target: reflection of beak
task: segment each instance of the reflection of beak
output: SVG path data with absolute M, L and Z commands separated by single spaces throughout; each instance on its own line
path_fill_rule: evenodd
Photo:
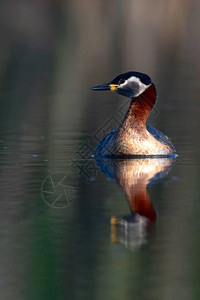
M 115 91 L 116 89 L 119 85 L 117 84 L 101 84 L 103 85 L 99 85 L 92 88 L 90 89 L 93 90 L 97 91 L 102 90 L 102 91 L 104 90 L 108 90 Z

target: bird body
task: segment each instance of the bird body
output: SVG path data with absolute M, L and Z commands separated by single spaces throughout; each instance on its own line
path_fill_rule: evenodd
M 146 125 L 146 121 L 156 101 L 156 91 L 155 86 L 151 81 L 150 77 L 142 73 L 136 72 L 129 72 L 117 76 L 112 82 L 105 85 L 101 85 L 93 88 L 95 90 L 114 90 L 118 93 L 132 99 L 128 110 L 120 126 L 107 135 L 98 145 L 95 151 L 95 155 L 100 156 L 122 156 L 139 155 L 148 156 L 157 155 L 161 156 L 176 155 L 175 149 L 169 138 L 158 130 L 152 127 Z

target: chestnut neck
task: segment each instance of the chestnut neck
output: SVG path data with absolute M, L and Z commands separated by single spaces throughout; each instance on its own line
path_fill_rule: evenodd
M 142 126 L 146 126 L 146 121 L 149 115 L 149 114 L 153 107 L 156 101 L 156 90 L 154 84 L 151 84 L 142 94 L 132 100 L 128 110 L 126 114 L 122 123 L 121 127 L 126 126 L 124 127 L 130 126 L 132 127 L 136 125 L 138 128 L 138 125 Z
M 154 209 L 148 194 L 146 191 L 146 187 L 142 188 L 144 189 L 141 188 L 141 190 L 136 190 L 135 194 L 132 195 L 129 200 L 130 209 L 132 214 L 134 214 L 136 213 L 142 216 L 147 218 L 149 221 L 154 222 L 155 222 L 156 218 L 156 213 Z

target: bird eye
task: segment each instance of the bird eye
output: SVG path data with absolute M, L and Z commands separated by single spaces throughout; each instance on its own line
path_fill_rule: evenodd
M 122 78 L 119 80 L 119 84 L 123 84 L 126 80 Z

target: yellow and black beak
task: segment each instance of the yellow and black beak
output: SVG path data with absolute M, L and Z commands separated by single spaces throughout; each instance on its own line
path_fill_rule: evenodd
M 102 91 L 106 90 L 115 91 L 116 89 L 119 85 L 117 84 L 111 84 L 107 83 L 109 84 L 104 84 L 96 86 L 92 88 L 91 89 L 91 90 L 98 91 Z

